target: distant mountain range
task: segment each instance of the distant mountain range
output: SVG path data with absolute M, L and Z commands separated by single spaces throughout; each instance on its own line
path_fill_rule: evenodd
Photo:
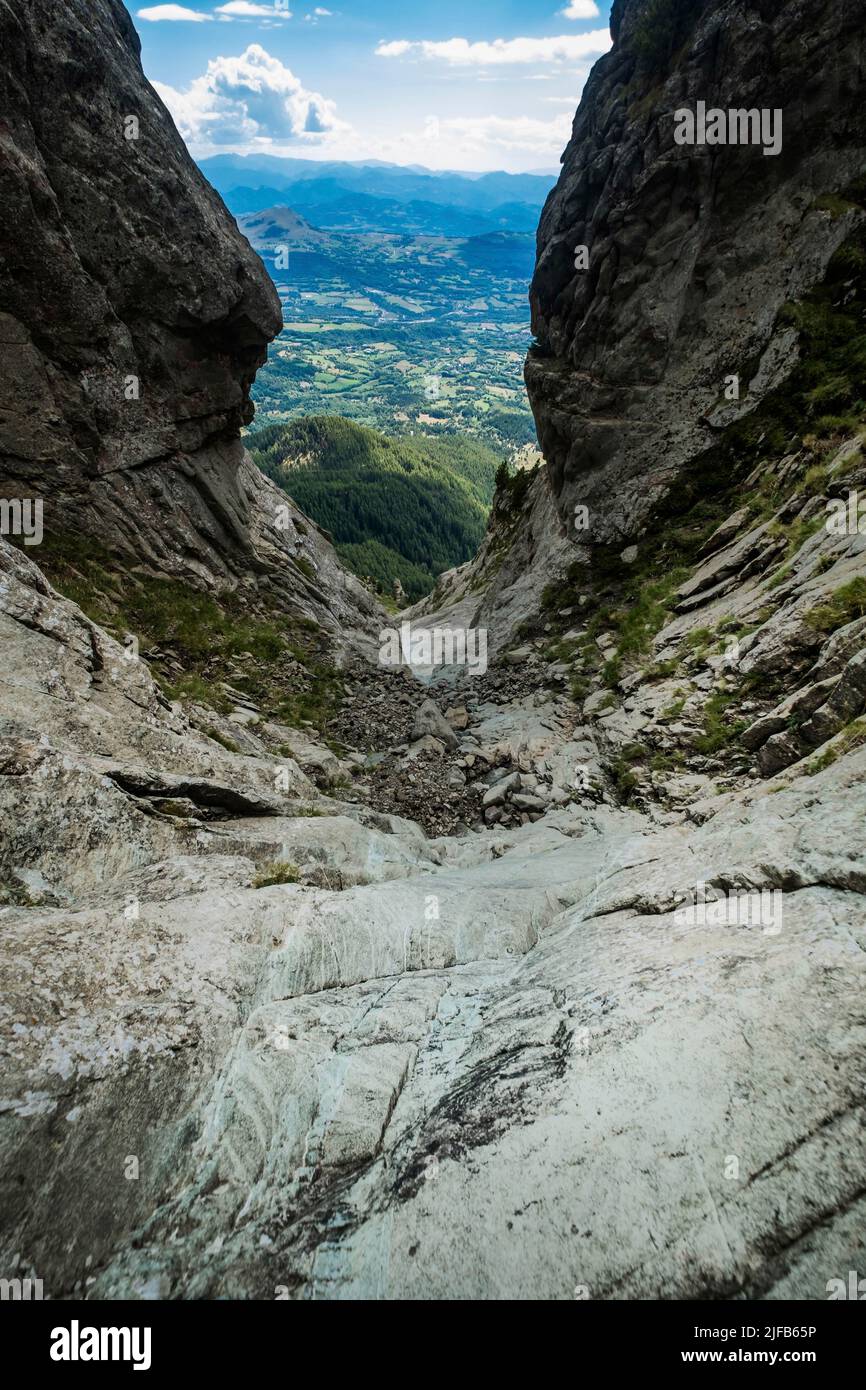
M 555 181 L 555 175 L 493 173 L 475 174 L 374 163 L 323 162 L 267 156 L 217 155 L 201 161 L 199 166 L 236 216 L 258 212 L 280 204 L 289 204 L 298 214 L 321 229 L 398 232 L 413 235 L 469 237 L 500 231 L 534 233 L 544 201 Z

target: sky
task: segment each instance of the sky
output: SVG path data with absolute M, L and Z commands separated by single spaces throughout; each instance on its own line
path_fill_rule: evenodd
M 609 48 L 609 0 L 330 0 L 327 5 L 305 7 L 299 0 L 185 0 L 181 5 L 126 2 L 142 42 L 143 69 L 168 107 L 195 158 L 218 153 L 259 153 L 321 159 L 377 160 L 463 170 L 556 171 L 586 76 L 595 60 Z

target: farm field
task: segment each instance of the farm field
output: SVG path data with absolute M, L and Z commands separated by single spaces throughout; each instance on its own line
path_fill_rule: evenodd
M 535 444 L 535 431 L 522 380 L 523 357 L 531 340 L 527 291 L 534 261 L 534 238 L 518 232 L 495 232 L 468 239 L 371 231 L 352 233 L 317 230 L 289 209 L 279 207 L 238 217 L 239 225 L 262 256 L 280 294 L 285 325 L 258 376 L 253 393 L 257 408 L 255 429 L 318 414 L 336 414 L 391 435 L 459 433 L 474 436 L 510 455 Z

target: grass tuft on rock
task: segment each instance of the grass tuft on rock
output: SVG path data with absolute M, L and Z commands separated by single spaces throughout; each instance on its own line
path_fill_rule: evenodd
M 131 632 L 167 699 L 204 705 L 224 715 L 230 712 L 235 702 L 234 691 L 260 708 L 262 717 L 297 727 L 307 722 L 321 731 L 337 711 L 342 693 L 342 682 L 327 658 L 326 637 L 306 615 L 269 611 L 250 612 L 245 600 L 233 594 L 209 595 L 177 580 L 133 574 L 105 548 L 88 537 L 52 534 L 45 537 L 40 558 L 53 584 L 91 618 L 121 640 Z
M 253 889 L 259 889 L 272 886 L 298 883 L 300 879 L 300 871 L 297 865 L 289 861 L 281 860 L 272 862 L 261 867 L 253 879 Z
M 815 606 L 805 614 L 805 620 L 820 633 L 829 634 L 857 619 L 866 616 L 866 578 L 858 576 L 835 591 L 825 602 Z

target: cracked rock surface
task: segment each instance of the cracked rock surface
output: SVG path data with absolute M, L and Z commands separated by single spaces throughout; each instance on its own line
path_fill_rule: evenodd
M 12 680 L 2 678 L 4 870 L 20 891 L 0 913 L 3 1261 L 37 1269 L 52 1297 L 571 1298 L 579 1285 L 593 1297 L 822 1297 L 827 1278 L 855 1264 L 862 1237 L 866 844 L 863 837 L 865 748 L 771 796 L 749 789 L 723 800 L 701 827 L 575 799 L 531 823 L 431 841 L 397 817 L 367 824 L 364 806 L 333 804 L 306 785 L 321 814 L 311 819 L 290 814 L 304 774 L 279 802 L 254 756 L 227 753 L 160 705 L 147 673 L 46 585 L 30 562 L 13 554 L 4 582 L 4 650 L 16 653 Z M 700 882 L 724 892 L 775 890 L 780 922 L 688 920 Z M 232 785 L 237 802 L 217 821 L 162 814 L 151 802 L 183 765 L 186 789 Z M 338 887 L 290 882 L 255 887 L 257 865 L 318 849 L 341 876 Z M 521 718 L 520 696 L 493 723 Z M 26 830 L 20 817 L 22 778 L 28 782 Z

